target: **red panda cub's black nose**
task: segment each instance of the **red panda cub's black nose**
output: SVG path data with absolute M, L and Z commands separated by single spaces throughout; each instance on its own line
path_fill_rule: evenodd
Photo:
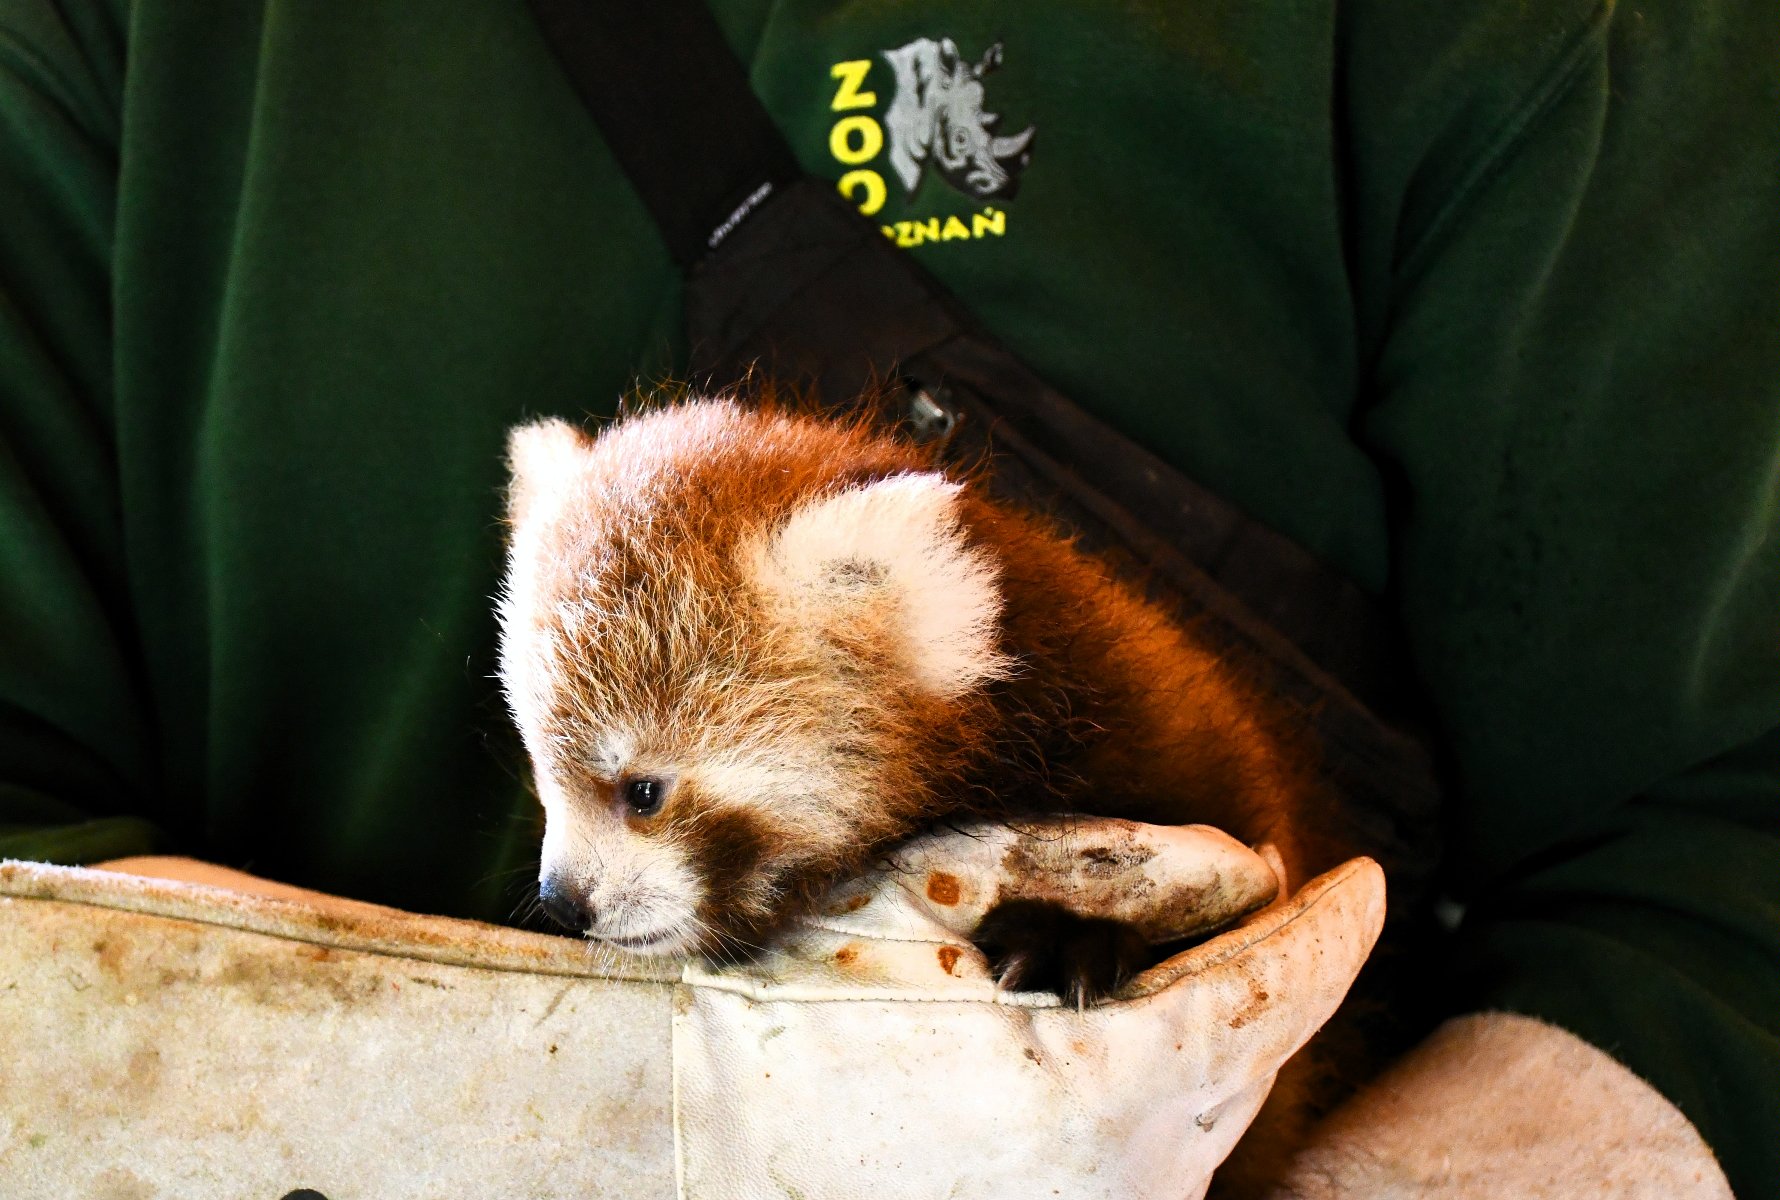
M 559 925 L 573 933 L 584 934 L 592 927 L 594 915 L 584 896 L 573 889 L 565 886 L 553 875 L 542 880 L 540 886 L 540 903 L 546 914 Z

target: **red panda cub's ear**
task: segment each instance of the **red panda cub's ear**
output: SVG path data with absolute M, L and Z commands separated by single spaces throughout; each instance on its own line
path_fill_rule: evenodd
M 556 418 L 546 418 L 511 429 L 507 443 L 507 458 L 511 477 L 507 494 L 507 514 L 510 524 L 517 525 L 533 510 L 540 499 L 560 495 L 585 461 L 588 442 L 584 434 L 569 422 Z
M 959 526 L 959 485 L 936 473 L 907 473 L 812 500 L 795 510 L 781 526 L 752 545 L 746 556 L 752 580 L 794 626 L 819 632 L 840 628 L 870 610 L 892 636 L 894 653 L 923 691 L 950 698 L 1007 673 L 1010 662 L 999 650 L 997 621 L 1002 607 L 994 560 L 986 551 L 968 545 Z

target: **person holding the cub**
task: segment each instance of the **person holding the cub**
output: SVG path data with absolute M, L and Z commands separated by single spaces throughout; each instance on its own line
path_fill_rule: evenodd
M 1780 646 L 1773 637 L 1780 232 L 1772 203 L 1775 32 L 1757 6 L 1715 0 L 1701 7 L 1362 4 L 1304 9 L 957 7 L 788 11 L 723 2 L 715 15 L 791 148 L 1039 373 L 1155 455 L 1331 564 L 1398 618 L 1447 761 L 1445 890 L 1457 928 L 1433 962 L 1451 1019 L 1328 1125 L 1291 1179 L 1299 1195 L 1519 1194 L 1557 1178 L 1574 1194 L 1770 1193 L 1780 1179 L 1780 930 L 1771 919 L 1779 876 Z M 170 852 L 427 912 L 504 917 L 537 860 L 523 760 L 493 680 L 505 432 L 534 416 L 606 417 L 630 382 L 682 369 L 681 275 L 522 6 L 281 6 L 0 0 L 0 853 L 76 864 Z M 1647 1148 L 1633 1180 L 1615 1165 L 1627 1142 Z

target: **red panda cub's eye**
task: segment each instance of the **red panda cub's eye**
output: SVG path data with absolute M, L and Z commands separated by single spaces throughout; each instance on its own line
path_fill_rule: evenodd
M 623 800 L 631 812 L 638 817 L 649 817 L 659 813 L 665 801 L 666 787 L 661 780 L 650 778 L 628 780 L 622 788 Z

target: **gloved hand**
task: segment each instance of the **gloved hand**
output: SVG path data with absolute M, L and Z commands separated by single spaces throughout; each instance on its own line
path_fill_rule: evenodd
M 1197 1196 L 1261 1104 L 1280 1065 L 1332 1014 L 1376 940 L 1385 910 L 1382 872 L 1369 860 L 1352 860 L 1281 900 L 1277 863 L 1206 827 L 1171 828 L 1095 819 L 1052 819 L 1017 827 L 981 825 L 922 838 L 877 872 L 834 891 L 823 908 L 754 961 L 717 969 L 692 963 L 675 1017 L 675 1069 L 683 1195 L 705 1198 L 918 1196 L 1183 1198 Z M 1015 899 L 1065 900 L 1074 910 L 1131 922 L 1159 943 L 1242 920 L 1239 925 L 1140 974 L 1111 1001 L 1082 1011 L 1046 994 L 1002 991 L 968 934 L 995 903 Z
M 193 1144 L 225 1146 L 236 1177 L 274 1183 L 300 1165 L 310 1186 L 403 1194 L 386 1146 L 423 1130 L 446 1145 L 429 1159 L 428 1194 L 473 1194 L 498 1177 L 528 1194 L 674 1196 L 689 1200 L 1068 1197 L 1192 1200 L 1251 1120 L 1279 1067 L 1333 1012 L 1370 949 L 1384 916 L 1383 874 L 1368 860 L 1353 860 L 1287 896 L 1269 860 L 1213 830 L 1082 820 L 976 827 L 919 840 L 871 875 L 842 887 L 761 959 L 721 969 L 690 963 L 675 984 L 664 962 L 611 955 L 561 939 L 390 912 L 177 860 L 134 860 L 118 868 L 277 895 L 266 899 L 96 886 L 91 873 L 19 865 L 25 892 L 126 904 L 111 924 L 128 938 L 94 935 L 102 909 L 41 910 L 46 924 L 17 960 L 43 966 L 31 1011 L 61 1029 L 128 1020 L 140 1036 L 76 1039 L 66 1054 L 86 1096 L 151 1048 L 181 1065 L 183 1094 L 216 1094 L 219 1127 L 206 1135 L 191 1107 L 141 1113 L 126 1137 L 107 1116 L 79 1128 L 183 1171 Z M 1080 1012 L 1051 995 L 1002 991 L 968 935 L 993 905 L 1014 898 L 1060 901 L 1135 925 L 1157 941 L 1240 923 L 1139 975 L 1111 1001 Z M 279 978 L 280 1006 L 228 1004 L 223 979 Z M 236 1094 L 292 1121 L 244 1134 L 235 1127 Z M 194 1058 L 166 1031 L 185 1027 L 228 1049 Z M 311 1068 L 339 1056 L 373 1055 L 376 1071 Z M 170 963 L 196 979 L 187 987 L 157 985 Z M 106 1006 L 106 989 L 131 991 L 135 1007 Z M 144 910 L 183 919 L 139 929 Z M 69 971 L 95 986 L 54 992 Z M 71 1177 L 57 1194 L 81 1194 L 87 1177 Z M 63 945 L 60 958 L 44 959 L 39 944 Z M 52 992 L 70 1012 L 42 1007 Z

